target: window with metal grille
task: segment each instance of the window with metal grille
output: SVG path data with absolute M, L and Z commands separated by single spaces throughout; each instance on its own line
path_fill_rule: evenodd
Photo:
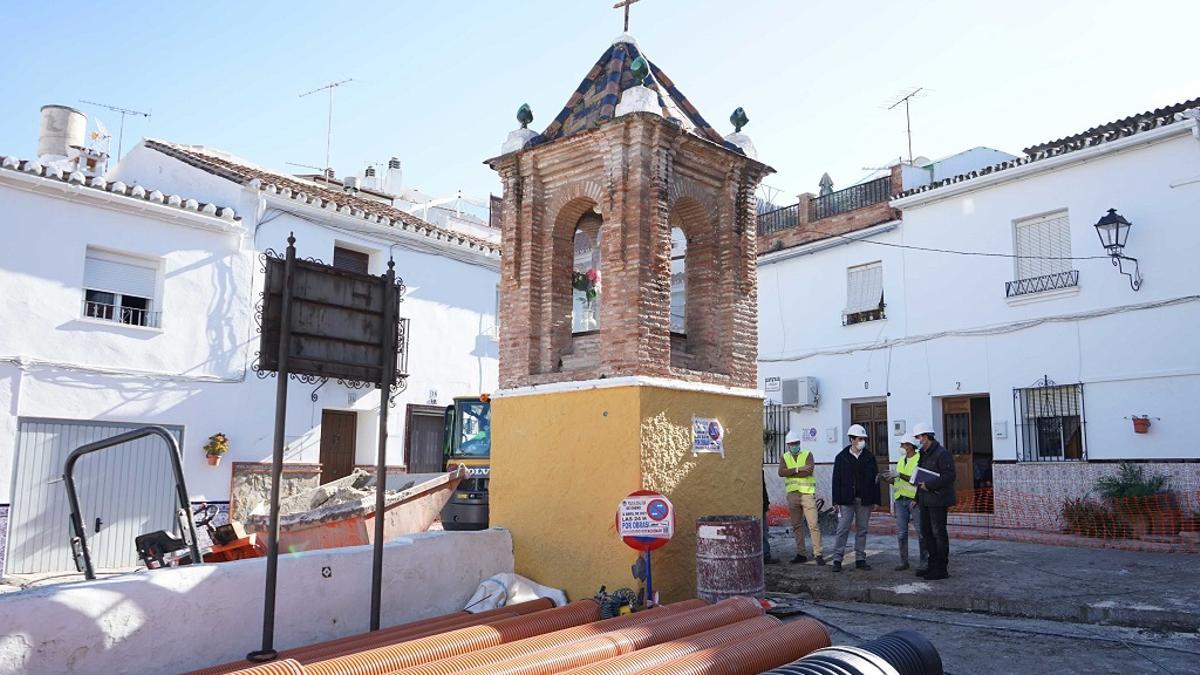
M 1006 284 L 1006 295 L 1010 297 L 1078 286 L 1079 271 L 1071 269 L 1071 238 L 1069 217 L 1065 210 L 1050 214 L 1021 220 L 1014 222 L 1015 280 Z
M 1083 388 L 1082 384 L 1059 385 L 1044 377 L 1031 388 L 1014 389 L 1014 409 L 1016 424 L 1017 457 L 1021 461 L 1081 461 L 1086 459 L 1086 442 Z
M 159 313 L 153 310 L 157 281 L 157 264 L 152 261 L 88 247 L 85 258 L 83 288 L 83 315 L 88 318 L 146 327 L 159 327 Z
M 882 262 L 875 262 L 847 268 L 847 304 L 843 314 L 843 324 L 848 325 L 885 318 L 884 310 L 885 306 L 884 299 L 882 268 Z
M 333 257 L 333 267 L 344 270 L 364 274 L 368 273 L 370 255 L 366 253 L 345 248 L 335 246 Z

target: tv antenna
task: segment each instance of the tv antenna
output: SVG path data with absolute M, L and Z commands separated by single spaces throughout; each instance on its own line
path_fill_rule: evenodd
M 294 166 L 297 167 L 313 169 L 322 174 L 325 174 L 325 169 L 313 165 L 309 165 L 300 163 L 289 162 L 285 162 L 286 165 Z
M 333 102 L 334 90 L 338 87 L 352 82 L 354 78 L 350 78 L 340 81 L 332 82 L 326 85 L 298 95 L 301 98 L 318 93 L 322 91 L 328 91 L 328 103 L 327 134 L 325 171 L 330 168 L 330 156 Z
M 902 95 L 899 99 L 886 108 L 891 111 L 903 103 L 906 117 L 906 131 L 908 142 L 908 155 L 909 163 L 911 163 L 913 158 L 912 147 L 911 122 L 910 111 L 910 101 L 924 91 L 924 87 L 917 87 L 910 92 Z
M 101 107 L 120 114 L 121 118 L 118 137 L 118 152 L 116 158 L 119 162 L 123 146 L 123 130 L 126 116 L 141 116 L 147 118 L 151 118 L 151 112 L 144 112 L 81 99 L 80 103 Z

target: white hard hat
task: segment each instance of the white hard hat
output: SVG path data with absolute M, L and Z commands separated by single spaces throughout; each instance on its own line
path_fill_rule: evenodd
M 795 430 L 791 430 L 787 433 L 785 441 L 786 444 L 801 443 L 803 438 L 803 434 L 800 430 L 796 429 Z
M 934 435 L 934 431 L 927 423 L 918 423 L 914 425 L 912 432 L 912 436 L 918 436 L 926 434 Z
M 915 447 L 918 445 L 915 438 L 911 435 L 906 434 L 900 437 L 899 442 L 902 445 L 907 444 L 911 445 Z
M 863 426 L 858 424 L 853 424 L 848 428 L 847 433 L 848 436 L 860 437 L 864 438 L 868 437 L 867 432 Z

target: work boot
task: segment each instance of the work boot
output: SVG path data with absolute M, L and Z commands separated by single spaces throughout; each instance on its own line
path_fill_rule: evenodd
M 764 565 L 770 565 L 779 564 L 780 560 L 776 558 L 767 555 L 764 559 Z
M 903 561 L 893 569 L 896 571 L 903 571 L 909 569 L 909 565 L 907 561 Z
M 856 569 L 865 570 L 870 570 L 871 566 L 867 562 L 866 560 L 856 560 L 855 565 Z
M 841 561 L 835 560 L 832 566 L 832 571 L 839 574 L 842 570 L 842 565 Z
M 807 559 L 803 554 L 797 554 L 790 560 L 791 564 L 798 564 L 805 563 Z
M 915 572 L 915 576 L 924 578 L 930 573 L 930 569 L 927 565 L 926 567 L 919 567 Z
M 930 572 L 923 576 L 926 581 L 942 580 L 949 578 L 949 575 L 945 568 L 938 568 L 938 569 L 928 571 Z
M 827 563 L 826 562 L 822 555 L 817 555 L 815 559 L 816 564 L 819 566 L 823 566 Z

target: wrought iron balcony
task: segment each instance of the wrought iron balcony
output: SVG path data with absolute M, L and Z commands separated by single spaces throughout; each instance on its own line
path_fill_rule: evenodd
M 151 312 L 147 310 L 91 301 L 84 301 L 84 316 L 93 319 L 105 320 L 128 325 L 156 328 L 160 328 L 160 312 Z
M 891 178 L 889 174 L 878 179 L 856 185 L 812 199 L 809 203 L 809 222 L 815 221 L 878 203 L 888 201 L 891 195 Z
M 1078 286 L 1079 270 L 1070 270 L 1063 272 L 1006 282 L 1006 296 L 1010 298 L 1025 295 L 1060 289 L 1069 288 Z
M 799 203 L 759 214 L 757 218 L 758 235 L 762 236 L 790 228 L 795 227 L 799 224 Z

